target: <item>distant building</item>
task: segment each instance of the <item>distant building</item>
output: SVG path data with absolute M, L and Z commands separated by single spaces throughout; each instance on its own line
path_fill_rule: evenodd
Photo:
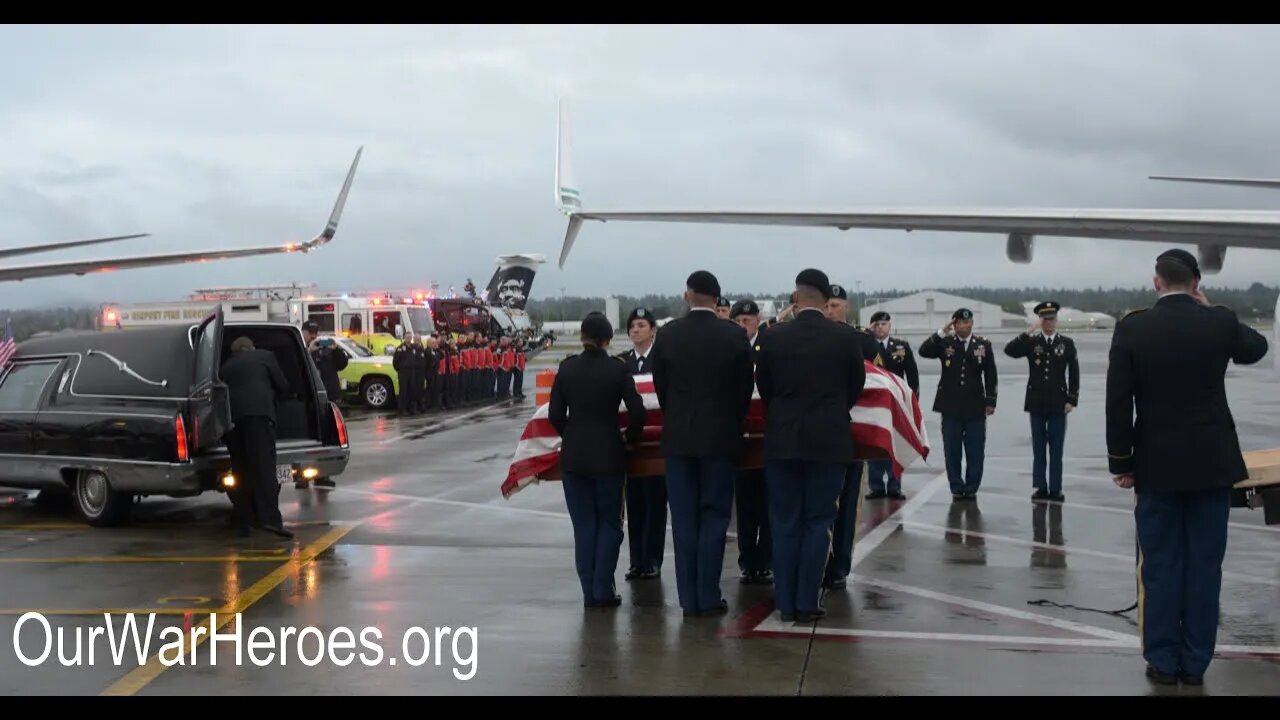
M 865 325 L 875 312 L 884 311 L 891 315 L 894 333 L 937 330 L 949 323 L 953 312 L 961 307 L 973 311 L 975 331 L 981 331 L 1026 327 L 1027 317 L 1006 312 L 998 305 L 931 290 L 927 290 L 903 297 L 865 305 L 859 312 L 859 323 Z

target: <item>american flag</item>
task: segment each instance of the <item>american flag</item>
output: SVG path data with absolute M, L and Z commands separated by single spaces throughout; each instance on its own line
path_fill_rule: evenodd
M 866 362 L 866 382 L 862 394 L 850 413 L 850 426 L 859 458 L 888 458 L 892 463 L 896 477 L 900 477 L 905 468 L 928 456 L 929 444 L 918 396 L 901 378 L 882 367 Z M 522 434 L 500 491 L 507 498 L 530 484 L 540 481 L 557 467 L 561 441 L 548 417 L 548 404 L 539 405 Z M 651 375 L 635 375 L 636 386 L 647 410 L 642 443 L 658 442 L 661 436 L 662 417 Z M 762 436 L 764 431 L 764 405 L 757 391 L 754 395 L 744 426 L 744 433 L 750 436 Z M 625 406 L 619 406 L 619 428 L 626 428 Z
M 0 343 L 0 369 L 7 367 L 16 351 L 16 345 L 15 343 L 10 320 L 6 319 L 5 331 L 3 339 Z

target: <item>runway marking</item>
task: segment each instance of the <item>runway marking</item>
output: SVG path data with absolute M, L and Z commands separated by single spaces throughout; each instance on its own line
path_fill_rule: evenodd
M 897 528 L 900 524 L 920 510 L 940 490 L 948 483 L 948 475 L 944 472 L 937 476 L 905 503 L 899 507 L 884 520 L 864 536 L 855 541 L 853 549 L 851 570 L 878 548 Z M 863 495 L 863 487 L 859 489 L 859 498 Z
M 525 514 L 563 519 L 571 517 L 567 512 L 558 512 L 537 510 L 496 504 L 451 500 L 440 498 L 428 497 L 350 488 L 336 488 L 331 492 L 339 492 L 370 496 L 384 496 L 389 498 L 411 500 L 424 503 L 445 505 L 510 513 Z
M 1136 562 L 1135 556 L 1125 555 L 1063 545 L 1058 545 L 1012 537 L 912 521 L 904 521 L 903 526 L 931 531 L 935 536 L 956 533 L 971 537 L 981 538 L 1011 544 L 1038 548 L 1070 554 L 1084 555 L 1123 562 L 1131 565 Z M 1245 574 L 1223 571 L 1223 578 L 1280 587 L 1280 580 Z
M 193 633 L 184 634 L 182 655 L 187 656 L 197 647 L 206 642 L 212 633 L 220 631 L 236 619 L 236 614 L 243 612 L 275 589 L 289 577 L 332 546 L 353 529 L 352 525 L 334 528 L 303 548 L 300 553 L 228 601 L 226 606 L 217 610 L 199 609 L 194 612 L 205 614 L 216 613 L 196 627 L 205 629 L 192 643 Z M 169 668 L 160 661 L 158 651 L 147 663 L 131 671 L 102 692 L 102 696 L 134 695 L 165 672 Z M 216 619 L 217 627 L 213 627 Z
M 1044 504 L 1056 504 L 1066 508 L 1074 508 L 1119 514 L 1133 518 L 1133 508 L 1129 509 L 1070 502 L 1048 501 Z M 998 492 L 982 491 L 981 498 L 987 497 L 1014 502 L 1032 503 L 1030 496 L 1017 496 Z M 1229 527 L 1245 530 L 1250 530 L 1274 533 L 1280 533 L 1280 526 L 1262 526 L 1233 522 L 1228 522 Z

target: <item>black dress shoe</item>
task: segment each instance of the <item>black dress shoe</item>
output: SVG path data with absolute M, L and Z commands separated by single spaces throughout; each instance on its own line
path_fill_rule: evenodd
M 1172 674 L 1168 674 L 1161 672 L 1149 664 L 1146 670 L 1146 677 L 1159 684 L 1166 685 L 1176 685 L 1178 682 L 1178 677 Z
M 263 525 L 261 528 L 282 538 L 289 539 L 294 538 L 294 534 L 282 526 L 270 525 Z
M 813 622 L 821 619 L 825 617 L 827 612 L 824 608 L 820 608 L 815 611 L 798 611 L 796 614 L 796 621 L 803 623 Z
M 638 568 L 632 567 L 627 572 L 625 575 L 625 580 L 631 580 L 636 578 L 640 576 L 641 572 Z
M 1051 498 L 1050 494 L 1046 491 L 1042 490 L 1037 490 L 1033 493 L 1032 498 L 1034 500 L 1045 500 Z
M 847 585 L 847 581 L 846 578 L 837 578 L 835 579 L 831 579 L 824 583 L 824 587 L 828 589 L 845 589 Z
M 1182 684 L 1190 686 L 1203 686 L 1203 675 L 1191 675 L 1183 674 L 1179 676 L 1179 680 Z
M 650 568 L 638 572 L 637 577 L 640 579 L 652 579 L 660 577 L 660 570 L 654 568 Z
M 1062 502 L 1066 500 L 1064 494 L 1059 492 L 1060 493 L 1056 493 L 1050 494 L 1049 499 L 1058 502 Z
M 906 496 L 901 491 L 897 491 L 889 494 L 888 493 L 888 497 L 899 500 L 907 500 Z
M 784 622 L 796 622 L 796 613 L 781 613 L 781 620 Z

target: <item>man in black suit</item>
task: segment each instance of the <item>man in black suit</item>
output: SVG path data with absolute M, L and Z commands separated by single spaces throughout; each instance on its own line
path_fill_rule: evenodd
M 1005 349 L 1005 354 L 1013 358 L 1026 358 L 1029 376 L 1024 405 L 1031 421 L 1033 450 L 1033 500 L 1065 501 L 1062 491 L 1063 461 L 1067 417 L 1079 403 L 1080 373 L 1076 347 L 1072 339 L 1057 332 L 1057 315 L 1060 305 L 1051 301 L 1038 304 L 1034 309 L 1036 321 L 1027 331 L 1010 340 Z
M 1116 325 L 1110 350 L 1106 392 L 1106 434 L 1110 469 L 1118 486 L 1136 492 L 1135 516 L 1138 550 L 1140 636 L 1149 679 L 1162 684 L 1200 684 L 1215 651 L 1222 572 L 1233 484 L 1249 477 L 1224 387 L 1228 363 L 1251 364 L 1260 361 L 1269 349 L 1265 337 L 1241 322 L 1229 308 L 1210 305 L 1200 287 L 1200 270 L 1193 255 L 1177 248 L 1158 256 L 1153 284 L 1160 297 L 1152 309 L 1130 313 Z
M 773 584 L 771 532 L 768 513 L 768 499 L 764 468 L 745 468 L 738 472 L 735 489 L 735 502 L 737 513 L 737 541 L 739 548 L 738 562 L 741 573 L 740 582 L 744 584 Z M 730 319 L 742 326 L 751 351 L 753 364 L 758 355 L 761 330 L 758 305 L 752 300 L 739 300 L 731 306 Z
M 665 461 L 668 499 L 671 512 L 679 599 L 686 616 L 728 612 L 720 585 L 727 530 L 731 518 L 736 467 L 743 448 L 743 425 L 753 392 L 752 366 L 749 347 L 744 341 L 742 329 L 731 321 L 717 317 L 715 311 L 720 292 L 718 280 L 709 272 L 699 270 L 688 276 L 684 298 L 691 308 L 687 316 L 670 321 L 659 332 L 652 352 L 655 391 L 664 416 L 661 446 Z
M 954 501 L 974 501 L 982 480 L 985 454 L 986 420 L 996 409 L 998 376 L 991 341 L 973 334 L 973 312 L 966 308 L 955 310 L 950 323 L 921 343 L 918 354 L 923 358 L 940 359 L 942 370 L 933 409 L 940 414 L 947 474 Z M 967 461 L 962 473 L 962 459 Z
M 563 488 L 574 531 L 576 565 L 586 607 L 617 607 L 622 599 L 615 592 L 614 576 L 623 533 L 621 522 L 624 480 L 627 466 L 626 444 L 638 441 L 644 428 L 645 409 L 630 372 L 607 353 L 614 331 L 604 315 L 592 314 L 583 319 L 581 330 L 583 353 L 567 357 L 559 366 L 551 392 L 547 417 L 562 439 L 559 463 Z M 626 405 L 628 417 L 625 443 L 619 428 L 618 406 Z
M 757 385 L 767 413 L 764 446 L 777 606 L 784 621 L 810 622 L 826 615 L 818 600 L 841 489 L 855 454 L 850 413 L 865 386 L 866 372 L 857 332 L 846 324 L 828 321 L 823 311 L 832 292 L 826 275 L 817 269 L 805 269 L 796 278 L 798 311 L 794 320 L 770 328 L 762 337 L 757 362 Z
M 667 498 L 665 477 L 661 475 L 640 477 L 630 475 L 626 481 L 626 508 L 630 555 L 630 565 L 626 580 L 659 578 L 665 550 L 667 515 Z M 657 326 L 653 313 L 646 308 L 637 307 L 628 316 L 628 334 L 633 344 L 633 348 L 617 356 L 625 365 L 631 375 L 650 375 L 652 371 L 651 353 Z
M 292 538 L 293 534 L 284 528 L 278 505 L 279 486 L 276 476 L 276 403 L 288 395 L 289 384 L 274 354 L 269 351 L 257 349 L 248 337 L 238 337 L 231 345 L 231 355 L 220 369 L 220 377 L 228 387 L 233 426 L 225 439 L 231 458 L 233 473 L 237 478 L 237 495 L 232 498 L 236 522 L 241 536 L 248 536 L 251 519 L 255 516 L 263 528 L 284 538 Z

